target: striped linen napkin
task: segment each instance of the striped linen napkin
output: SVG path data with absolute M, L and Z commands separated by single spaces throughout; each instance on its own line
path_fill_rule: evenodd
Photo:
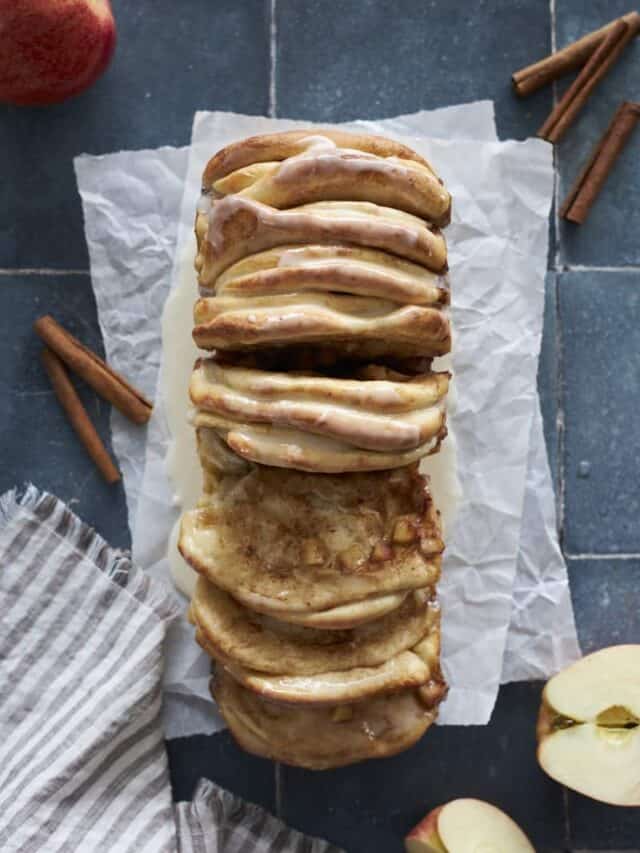
M 0 850 L 45 853 L 50 851 L 134 853 L 239 853 L 279 851 L 298 853 L 336 853 L 337 848 L 297 833 L 257 807 L 244 802 L 209 782 L 201 781 L 193 802 L 173 806 L 161 721 L 163 642 L 169 622 L 178 614 L 178 605 L 162 587 L 132 565 L 126 554 L 114 550 L 53 496 L 29 486 L 21 497 L 12 491 L 0 498 Z
M 304 835 L 290 828 L 258 806 L 246 802 L 208 780 L 201 780 L 196 789 L 192 803 L 178 803 L 175 808 L 179 847 L 180 853 L 268 853 L 345 853 L 338 848 L 322 840 Z

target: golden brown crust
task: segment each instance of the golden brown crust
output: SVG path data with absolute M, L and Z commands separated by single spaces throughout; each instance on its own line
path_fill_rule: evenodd
M 374 595 L 361 601 L 324 610 L 316 611 L 311 610 L 303 613 L 298 613 L 291 611 L 269 611 L 269 615 L 282 622 L 305 627 L 319 629 L 325 631 L 343 631 L 360 627 L 385 616 L 400 607 L 410 593 L 401 592 L 384 595 Z
M 262 424 L 240 425 L 210 413 L 196 413 L 194 421 L 199 433 L 199 446 L 205 455 L 200 456 L 204 468 L 210 463 L 205 450 L 210 444 L 200 432 L 212 431 L 227 445 L 230 450 L 247 463 L 314 474 L 334 475 L 383 472 L 408 466 L 427 456 L 438 452 L 442 441 L 446 437 L 447 429 L 444 424 L 438 434 L 413 450 L 379 451 L 359 448 L 331 438 L 291 429 Z
M 212 684 L 212 692 L 233 736 L 244 749 L 254 754 L 294 766 L 320 770 L 344 766 L 368 759 L 388 757 L 408 748 L 418 740 L 435 720 L 436 710 L 425 707 L 417 691 L 405 691 L 387 696 L 381 696 L 358 703 L 327 708 L 288 707 L 270 702 L 245 689 L 219 666 Z
M 339 149 L 317 151 L 312 149 L 304 154 L 279 163 L 254 164 L 215 182 L 213 186 L 214 198 L 232 194 L 253 199 L 279 209 L 285 209 L 320 201 L 356 201 L 369 202 L 394 208 L 418 216 L 435 225 L 447 224 L 450 213 L 450 197 L 438 179 L 426 168 L 411 161 L 379 158 Z
M 438 356 L 450 352 L 451 332 L 448 316 L 437 308 L 409 305 L 399 305 L 368 297 L 357 297 L 340 294 L 308 294 L 303 293 L 248 299 L 225 297 L 201 298 L 195 305 L 193 338 L 200 349 L 234 350 L 262 348 L 292 344 L 323 345 L 342 348 L 343 358 L 376 359 L 391 350 L 397 357 Z
M 254 163 L 280 161 L 304 152 L 308 147 L 309 137 L 326 137 L 340 147 L 363 151 L 382 157 L 396 157 L 413 161 L 421 164 L 432 171 L 430 164 L 409 147 L 388 138 L 366 134 L 356 134 L 334 129 L 322 128 L 314 128 L 253 136 L 231 144 L 220 150 L 208 162 L 203 173 L 202 184 L 204 190 L 210 189 L 215 181 L 238 169 Z
M 430 681 L 430 670 L 423 660 L 410 650 L 406 650 L 374 667 L 356 667 L 342 671 L 331 671 L 305 676 L 280 674 L 274 675 L 244 668 L 227 659 L 216 650 L 211 650 L 196 631 L 196 638 L 203 648 L 222 665 L 229 674 L 245 688 L 269 700 L 283 704 L 310 707 L 324 707 L 355 702 L 425 686 Z
M 430 633 L 438 631 L 439 611 L 423 590 L 407 597 L 398 609 L 365 625 L 350 629 L 328 631 L 292 625 L 250 611 L 204 578 L 200 576 L 191 608 L 192 619 L 201 635 L 203 647 L 216 659 L 255 671 L 272 674 L 311 676 L 326 672 L 347 670 L 356 667 L 375 667 L 416 645 Z
M 195 220 L 199 251 L 196 260 L 200 286 L 214 288 L 217 277 L 241 258 L 285 244 L 323 244 L 346 243 L 392 253 L 441 274 L 447 270 L 446 242 L 441 232 L 418 218 L 396 210 L 367 202 L 334 201 L 318 202 L 286 210 L 278 210 L 260 202 L 234 195 L 215 201 L 209 213 L 200 212 Z
M 219 296 L 245 297 L 268 296 L 306 292 L 325 293 L 344 293 L 358 296 L 373 297 L 393 302 L 442 308 L 449 304 L 450 297 L 447 277 L 430 271 L 419 265 L 386 252 L 350 245 L 327 245 L 284 245 L 248 256 L 235 263 L 219 276 L 215 283 L 215 293 Z
M 221 366 L 213 360 L 199 360 L 192 374 L 189 390 L 191 400 L 198 410 L 197 423 L 204 426 L 203 415 L 211 414 L 230 422 L 241 424 L 271 424 L 331 438 L 359 448 L 377 451 L 395 451 L 412 450 L 439 436 L 444 428 L 446 418 L 444 399 L 448 389 L 449 373 L 434 373 L 414 378 L 404 377 L 404 381 L 349 380 L 322 376 L 302 376 Z

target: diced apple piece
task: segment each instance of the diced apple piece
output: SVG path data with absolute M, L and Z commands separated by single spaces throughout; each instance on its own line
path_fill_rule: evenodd
M 607 648 L 587 656 L 556 675 L 545 686 L 538 724 L 538 760 L 543 770 L 556 781 L 587 796 L 613 805 L 640 806 L 640 671 L 640 645 L 623 645 Z
M 509 816 L 494 806 L 486 802 L 474 799 L 457 799 L 431 811 L 412 831 L 405 840 L 405 846 L 407 853 L 506 853 L 535 853 L 533 847 L 523 832 Z

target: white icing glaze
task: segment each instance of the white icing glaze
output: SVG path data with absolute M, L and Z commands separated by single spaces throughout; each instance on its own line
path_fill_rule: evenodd
M 297 383 L 317 393 L 295 394 L 296 379 L 284 376 L 279 382 L 277 375 L 272 375 L 274 391 L 280 388 L 280 393 L 260 394 L 247 388 L 235 389 L 225 382 L 225 371 L 209 363 L 208 369 L 202 367 L 194 372 L 191 383 L 191 398 L 202 414 L 213 413 L 237 423 L 267 423 L 330 436 L 362 449 L 396 451 L 416 448 L 438 433 L 444 422 L 444 400 L 429 400 L 425 406 L 407 397 L 409 390 L 400 383 L 380 382 L 348 383 L 354 391 L 361 385 L 360 399 L 340 401 L 341 382 L 301 379 Z M 401 410 L 390 413 L 384 411 L 385 406 Z M 367 391 L 368 384 L 375 386 Z M 198 422 L 205 423 L 200 416 Z
M 449 415 L 448 428 L 448 435 L 441 445 L 439 453 L 421 459 L 420 470 L 429 476 L 431 493 L 436 506 L 440 512 L 445 542 L 454 526 L 462 496 L 462 490 L 457 471 L 457 448 L 456 437 L 451 424 L 451 414 L 455 412 L 457 401 L 457 391 L 451 353 L 434 360 L 434 369 L 449 371 L 453 376 L 447 396 L 447 407 Z
M 169 537 L 168 550 L 168 558 L 170 566 L 171 577 L 177 589 L 189 599 L 193 596 L 197 582 L 198 576 L 194 570 L 183 558 L 178 549 L 178 544 L 180 529 L 180 520 L 178 520 L 174 526 Z
M 315 176 L 323 176 L 330 180 L 345 174 L 375 173 L 393 180 L 411 181 L 412 176 L 419 175 L 427 182 L 433 195 L 433 200 L 446 207 L 449 200 L 448 193 L 432 172 L 422 165 L 414 161 L 391 157 L 384 158 L 368 152 L 345 148 L 338 148 L 332 142 L 330 148 L 312 146 L 306 151 L 282 161 L 275 172 L 273 178 L 276 183 L 296 183 L 307 174 L 310 165 Z
M 309 292 L 248 298 L 220 297 L 203 299 L 196 305 L 194 334 L 198 343 L 203 349 L 239 347 L 278 343 L 312 342 L 334 344 L 341 342 L 347 351 L 356 347 L 367 347 L 368 357 L 375 358 L 375 352 L 390 351 L 407 355 L 440 354 L 449 348 L 449 329 L 446 314 L 435 308 L 387 302 L 371 297 Z
M 438 270 L 444 266 L 446 259 L 446 250 L 443 237 L 429 229 L 420 217 L 368 202 L 317 202 L 286 210 L 278 210 L 239 195 L 230 195 L 213 202 L 209 215 L 206 237 L 216 257 L 206 259 L 212 267 L 211 272 L 216 276 L 225 268 L 249 253 L 280 244 L 294 242 L 349 242 L 395 252 L 412 260 L 424 263 L 434 257 Z M 245 240 L 236 240 L 232 246 L 227 235 L 229 222 L 240 214 L 253 223 Z
M 197 352 L 190 333 L 193 300 L 196 289 L 195 277 L 191 260 L 193 256 L 193 240 L 189 242 L 176 267 L 178 281 L 165 306 L 162 323 L 164 357 L 161 378 L 161 394 L 172 439 L 167 458 L 167 471 L 176 494 L 176 501 L 182 510 L 194 508 L 200 496 L 202 475 L 197 453 L 193 428 L 187 423 L 188 386 L 192 368 Z M 177 548 L 179 520 L 170 533 L 167 554 L 172 578 L 178 590 L 189 598 L 195 586 L 196 572 L 184 561 Z
M 202 193 L 199 198 L 196 207 L 197 214 L 201 214 L 206 216 L 210 213 L 212 202 L 210 194 L 206 193 Z
M 311 472 L 336 473 L 361 470 L 382 470 L 411 464 L 434 450 L 437 445 L 435 438 L 414 450 L 396 453 L 371 451 L 355 448 L 335 439 L 286 428 L 239 424 L 230 429 L 220 424 L 219 432 L 233 450 L 244 458 L 257 463 L 279 467 L 288 467 Z

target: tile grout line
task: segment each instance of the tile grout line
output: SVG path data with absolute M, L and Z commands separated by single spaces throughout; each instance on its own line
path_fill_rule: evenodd
M 558 482 L 558 494 L 556 500 L 556 520 L 558 532 L 558 538 L 561 550 L 564 536 L 564 493 L 565 489 L 564 466 L 564 430 L 565 426 L 564 407 L 564 362 L 562 348 L 562 335 L 560 319 L 559 277 L 558 272 L 560 254 L 559 201 L 559 188 L 560 180 L 557 147 L 553 146 L 554 187 L 554 236 L 555 240 L 554 263 L 554 303 L 555 325 L 555 341 L 557 356 L 557 366 L 558 384 L 556 390 L 556 443 Z M 569 850 L 571 841 L 571 829 L 568 790 L 563 786 L 562 791 L 564 843 Z M 557 50 L 556 25 L 556 0 L 550 0 L 551 53 Z M 554 107 L 557 103 L 557 80 L 552 83 L 552 99 Z
M 559 285 L 559 275 L 554 272 L 554 290 L 555 340 L 557 381 L 555 391 L 556 413 L 556 441 L 557 475 L 556 484 L 557 488 L 556 503 L 556 521 L 559 543 L 562 544 L 564 529 L 564 497 L 565 485 L 563 452 L 564 448 L 565 415 L 564 408 L 564 366 L 562 332 L 561 323 Z
M 565 552 L 564 555 L 565 559 L 570 560 L 595 561 L 604 560 L 622 561 L 629 560 L 640 561 L 640 553 L 583 553 L 569 553 Z
M 90 275 L 90 269 L 65 269 L 43 268 L 0 268 L 0 276 L 11 277 L 9 276 L 30 275 L 53 276 L 85 276 Z
M 560 253 L 560 242 L 559 201 L 560 183 L 558 149 L 557 145 L 553 145 L 552 152 L 553 159 L 554 181 L 553 191 L 554 197 L 554 233 L 555 235 L 554 268 L 557 271 L 559 267 Z M 557 49 L 556 24 L 556 0 L 550 0 L 551 53 L 554 53 Z M 556 79 L 552 83 L 552 100 L 553 108 L 556 107 L 558 100 L 558 84 Z
M 564 404 L 564 363 L 562 347 L 562 337 L 560 311 L 559 282 L 558 270 L 560 253 L 560 238 L 558 208 L 559 200 L 559 173 L 557 147 L 553 146 L 553 158 L 554 180 L 553 188 L 554 198 L 553 214 L 554 218 L 554 239 L 555 243 L 553 259 L 554 267 L 554 301 L 556 364 L 557 373 L 556 402 L 556 438 L 557 472 L 556 521 L 559 541 L 561 548 L 564 535 L 564 500 L 565 484 L 563 451 L 564 453 L 564 427 L 565 423 Z M 555 52 L 557 48 L 556 27 L 556 0 L 549 0 L 550 18 L 551 52 Z M 557 80 L 552 83 L 552 101 L 555 108 L 558 99 Z
M 562 324 L 562 314 L 560 306 L 560 276 L 556 273 L 555 290 L 556 334 L 557 364 L 558 383 L 557 390 L 557 411 L 556 416 L 557 436 L 558 472 L 558 532 L 560 548 L 564 551 L 566 471 L 565 464 L 565 435 L 566 431 L 565 408 L 565 360 Z
M 564 785 L 562 788 L 564 819 L 564 827 L 565 843 L 568 851 L 570 850 L 571 838 L 571 827 L 569 807 L 569 791 Z
M 640 271 L 640 266 L 635 265 L 613 266 L 581 265 L 575 265 L 565 264 L 559 266 L 557 269 L 558 272 L 607 272 L 622 273 L 627 272 L 634 273 Z
M 89 269 L 79 269 L 37 268 L 7 267 L 0 269 L 0 276 L 34 275 L 51 276 L 67 275 L 72 276 L 82 276 L 91 274 Z M 556 273 L 571 272 L 620 273 L 640 273 L 640 266 L 633 265 L 613 266 L 579 265 L 564 264 L 555 267 L 551 271 Z M 271 105 L 268 110 L 271 112 Z
M 270 118 L 275 118 L 277 114 L 276 73 L 277 53 L 277 46 L 276 0 L 270 0 L 270 55 L 269 92 L 268 114 Z

